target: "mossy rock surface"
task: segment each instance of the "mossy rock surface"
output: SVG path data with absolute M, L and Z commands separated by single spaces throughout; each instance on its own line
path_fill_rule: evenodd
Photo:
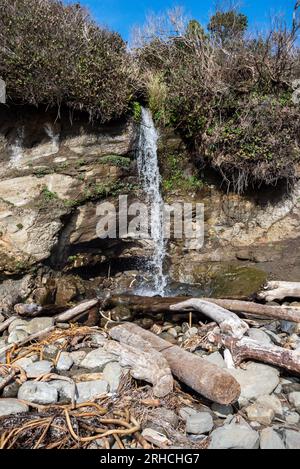
M 267 274 L 258 268 L 246 266 L 234 266 L 229 264 L 224 266 L 212 281 L 212 292 L 211 296 L 218 298 L 224 298 L 228 297 L 232 298 L 237 297 L 249 297 L 261 289 L 261 288 L 267 279 Z
M 218 298 L 248 298 L 261 289 L 267 278 L 266 272 L 251 266 L 242 266 L 237 263 L 219 263 L 194 264 L 189 266 L 188 271 L 186 267 L 182 270 L 177 271 L 176 275 L 179 281 L 188 283 L 201 285 L 203 289 L 203 295 Z

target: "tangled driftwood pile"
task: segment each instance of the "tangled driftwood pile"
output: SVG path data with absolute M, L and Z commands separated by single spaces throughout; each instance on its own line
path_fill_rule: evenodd
M 280 306 L 233 300 L 170 298 L 145 298 L 133 296 L 111 296 L 104 299 L 92 299 L 49 318 L 44 318 L 45 310 L 37 305 L 15 305 L 15 314 L 0 323 L 0 330 L 3 334 L 0 344 L 0 448 L 7 448 L 149 448 L 187 447 L 191 448 L 222 447 L 297 447 L 300 442 L 299 416 L 300 408 L 300 344 L 297 340 L 300 321 L 300 307 L 293 304 Z M 282 299 L 291 295 L 298 296 L 298 286 L 274 281 L 259 296 L 265 300 L 272 298 Z M 132 316 L 131 322 L 118 321 L 118 312 L 126 307 Z M 266 383 L 263 387 L 264 375 L 252 376 L 257 369 L 266 374 Z M 177 316 L 177 324 L 167 320 L 170 315 Z M 250 359 L 244 370 L 237 366 Z M 263 368 L 255 368 L 255 362 L 264 363 Z M 242 442 L 233 435 L 245 434 Z M 32 328 L 33 322 L 41 328 L 37 330 Z M 279 369 L 283 374 L 279 381 Z M 217 351 L 223 352 L 224 359 Z

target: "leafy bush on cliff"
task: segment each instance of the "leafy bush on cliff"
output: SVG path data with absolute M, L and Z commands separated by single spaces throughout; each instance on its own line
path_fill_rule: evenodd
M 249 184 L 259 184 L 263 182 L 274 184 L 281 178 L 290 180 L 294 177 L 296 166 L 300 161 L 300 124 L 299 105 L 292 101 L 293 80 L 300 77 L 300 55 L 296 40 L 300 25 L 296 13 L 292 28 L 277 23 L 268 34 L 250 38 L 246 36 L 247 18 L 235 11 L 225 13 L 219 12 L 211 18 L 207 31 L 196 21 L 186 22 L 182 16 L 172 12 L 162 28 L 161 18 L 156 26 L 152 18 L 151 27 L 141 33 L 142 45 L 136 51 L 146 92 L 155 117 L 163 125 L 167 123 L 178 129 L 194 151 L 221 173 L 225 181 L 238 192 L 245 190 Z M 157 84 L 153 99 L 153 83 Z
M 128 110 L 133 90 L 130 71 L 130 59 L 126 51 L 126 45 L 118 34 L 98 27 L 91 19 L 86 11 L 77 4 L 65 5 L 59 0 L 0 0 L 0 75 L 6 81 L 9 103 L 58 106 L 65 104 L 71 108 L 89 112 L 91 116 L 100 118 L 103 122 L 118 117 Z

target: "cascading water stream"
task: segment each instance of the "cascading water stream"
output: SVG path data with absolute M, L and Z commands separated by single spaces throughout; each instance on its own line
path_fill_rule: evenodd
M 158 163 L 157 148 L 158 134 L 153 121 L 151 113 L 148 109 L 142 108 L 141 123 L 140 129 L 137 160 L 139 176 L 144 191 L 147 197 L 147 201 L 151 209 L 151 236 L 154 247 L 152 258 L 149 262 L 149 269 L 153 273 L 154 289 L 153 293 L 163 295 L 167 284 L 167 279 L 164 273 L 164 261 L 166 253 L 166 246 L 164 238 L 163 207 L 163 199 L 160 190 L 160 175 Z
M 16 137 L 15 141 L 11 146 L 10 148 L 11 152 L 11 157 L 10 164 L 12 168 L 16 168 L 19 166 L 23 156 L 23 147 L 24 135 L 25 131 L 23 126 L 19 128 L 18 128 Z

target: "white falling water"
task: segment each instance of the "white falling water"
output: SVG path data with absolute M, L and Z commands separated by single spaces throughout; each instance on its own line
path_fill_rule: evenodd
M 52 147 L 49 153 L 44 155 L 45 156 L 50 156 L 53 154 L 54 154 L 58 153 L 59 149 L 59 145 L 60 135 L 55 133 L 53 126 L 49 123 L 46 123 L 44 127 L 45 132 L 49 138 L 50 138 Z
M 23 126 L 17 130 L 17 133 L 16 138 L 14 142 L 10 147 L 11 155 L 10 164 L 12 168 L 16 168 L 19 166 L 23 156 L 23 147 L 24 135 L 25 131 Z
M 142 113 L 139 139 L 137 163 L 140 180 L 148 202 L 151 208 L 151 236 L 154 246 L 154 252 L 149 266 L 154 275 L 154 293 L 163 295 L 167 282 L 163 267 L 166 250 L 164 238 L 163 211 L 163 199 L 160 190 L 160 176 L 158 163 L 157 150 L 158 133 L 155 128 L 151 113 L 148 109 L 142 108 Z

